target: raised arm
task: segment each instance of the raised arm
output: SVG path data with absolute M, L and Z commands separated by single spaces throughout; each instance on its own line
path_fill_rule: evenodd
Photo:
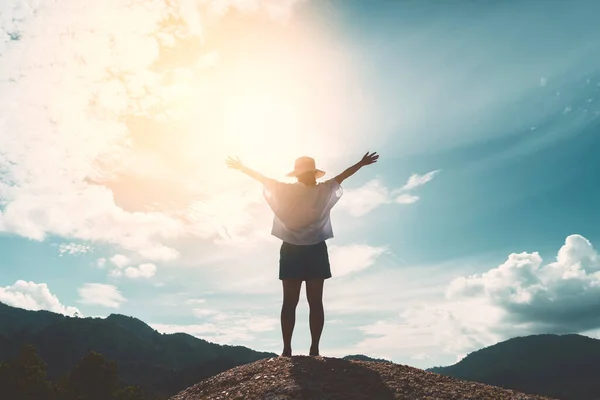
M 359 162 L 348 168 L 339 175 L 334 178 L 340 184 L 346 179 L 351 176 L 364 166 L 372 164 L 376 162 L 379 156 L 376 152 L 371 153 L 367 152 Z
M 235 169 L 240 171 L 264 184 L 270 179 L 266 177 L 260 173 L 249 168 L 243 165 L 240 159 L 236 155 L 236 158 L 229 157 L 226 159 L 226 163 L 229 168 Z

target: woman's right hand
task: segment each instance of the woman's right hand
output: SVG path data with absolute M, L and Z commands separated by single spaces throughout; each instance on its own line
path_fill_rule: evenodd
M 244 167 L 244 166 L 240 159 L 236 155 L 236 158 L 229 157 L 226 159 L 226 163 L 228 167 L 233 169 L 240 170 Z

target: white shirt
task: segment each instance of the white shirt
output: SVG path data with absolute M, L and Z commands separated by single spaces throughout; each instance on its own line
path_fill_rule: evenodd
M 342 196 L 343 189 L 334 178 L 313 186 L 306 185 L 300 182 L 292 183 L 285 183 L 270 179 L 265 182 L 263 194 L 274 214 L 273 225 L 271 234 L 286 242 L 296 245 L 312 245 L 333 237 L 333 232 L 330 217 L 330 211 Z

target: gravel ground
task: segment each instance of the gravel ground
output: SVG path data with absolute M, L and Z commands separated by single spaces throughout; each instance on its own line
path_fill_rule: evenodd
M 389 400 L 393 399 L 422 400 L 504 399 L 533 400 L 550 399 L 542 396 L 530 395 L 483 384 L 463 381 L 407 366 L 391 363 L 348 361 L 336 358 L 322 357 L 294 356 L 269 358 L 234 368 L 207 379 L 173 396 L 170 400 L 313 400 Z

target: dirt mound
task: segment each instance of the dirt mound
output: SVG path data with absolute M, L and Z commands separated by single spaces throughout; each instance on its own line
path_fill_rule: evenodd
M 541 396 L 523 394 L 513 391 L 477 383 L 463 381 L 407 366 L 392 363 L 380 362 L 350 361 L 335 358 L 321 357 L 293 356 L 292 358 L 284 357 L 269 358 L 234 368 L 207 379 L 173 396 L 170 400 L 249 400 L 253 399 L 268 400 L 360 400 L 382 400 L 401 399 L 414 400 L 427 399 L 434 400 L 495 399 L 517 399 L 522 400 L 549 399 Z

